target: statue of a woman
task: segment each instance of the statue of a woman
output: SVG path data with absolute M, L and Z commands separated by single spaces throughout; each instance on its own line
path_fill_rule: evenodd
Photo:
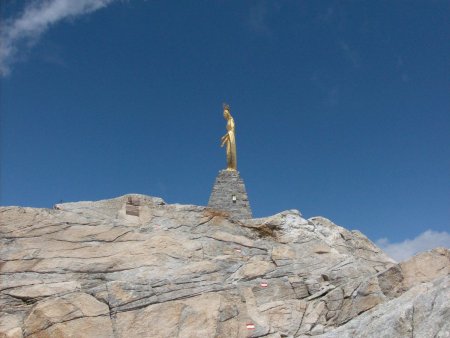
M 226 144 L 227 168 L 227 170 L 234 171 L 237 169 L 236 149 L 235 132 L 235 125 L 234 120 L 230 113 L 230 108 L 227 104 L 223 104 L 223 115 L 227 122 L 226 128 L 228 132 L 222 137 L 222 141 L 221 146 L 222 147 Z

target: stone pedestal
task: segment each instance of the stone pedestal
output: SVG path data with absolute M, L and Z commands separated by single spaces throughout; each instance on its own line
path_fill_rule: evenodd
M 240 176 L 238 171 L 221 170 L 216 178 L 216 180 L 209 200 L 208 207 L 229 213 L 232 219 L 251 219 L 252 215 L 244 183 Z

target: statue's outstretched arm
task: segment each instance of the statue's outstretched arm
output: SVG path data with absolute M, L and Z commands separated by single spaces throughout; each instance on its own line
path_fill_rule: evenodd
M 225 143 L 229 140 L 229 136 L 228 133 L 224 135 L 221 139 L 222 143 L 221 141 L 221 147 L 223 147 Z

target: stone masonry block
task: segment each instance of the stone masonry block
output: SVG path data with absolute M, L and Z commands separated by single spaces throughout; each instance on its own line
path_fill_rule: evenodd
M 240 176 L 238 171 L 221 170 L 216 178 L 209 201 L 208 206 L 213 209 L 224 211 L 229 213 L 232 218 L 237 219 L 252 219 L 252 214 L 244 183 Z

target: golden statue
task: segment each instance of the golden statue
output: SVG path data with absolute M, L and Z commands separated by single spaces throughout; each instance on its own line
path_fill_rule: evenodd
M 227 168 L 227 170 L 234 171 L 238 170 L 237 169 L 236 147 L 235 134 L 235 125 L 234 120 L 230 113 L 230 106 L 224 103 L 223 106 L 223 115 L 227 122 L 226 128 L 228 132 L 220 139 L 222 140 L 221 147 L 222 147 L 226 144 Z

